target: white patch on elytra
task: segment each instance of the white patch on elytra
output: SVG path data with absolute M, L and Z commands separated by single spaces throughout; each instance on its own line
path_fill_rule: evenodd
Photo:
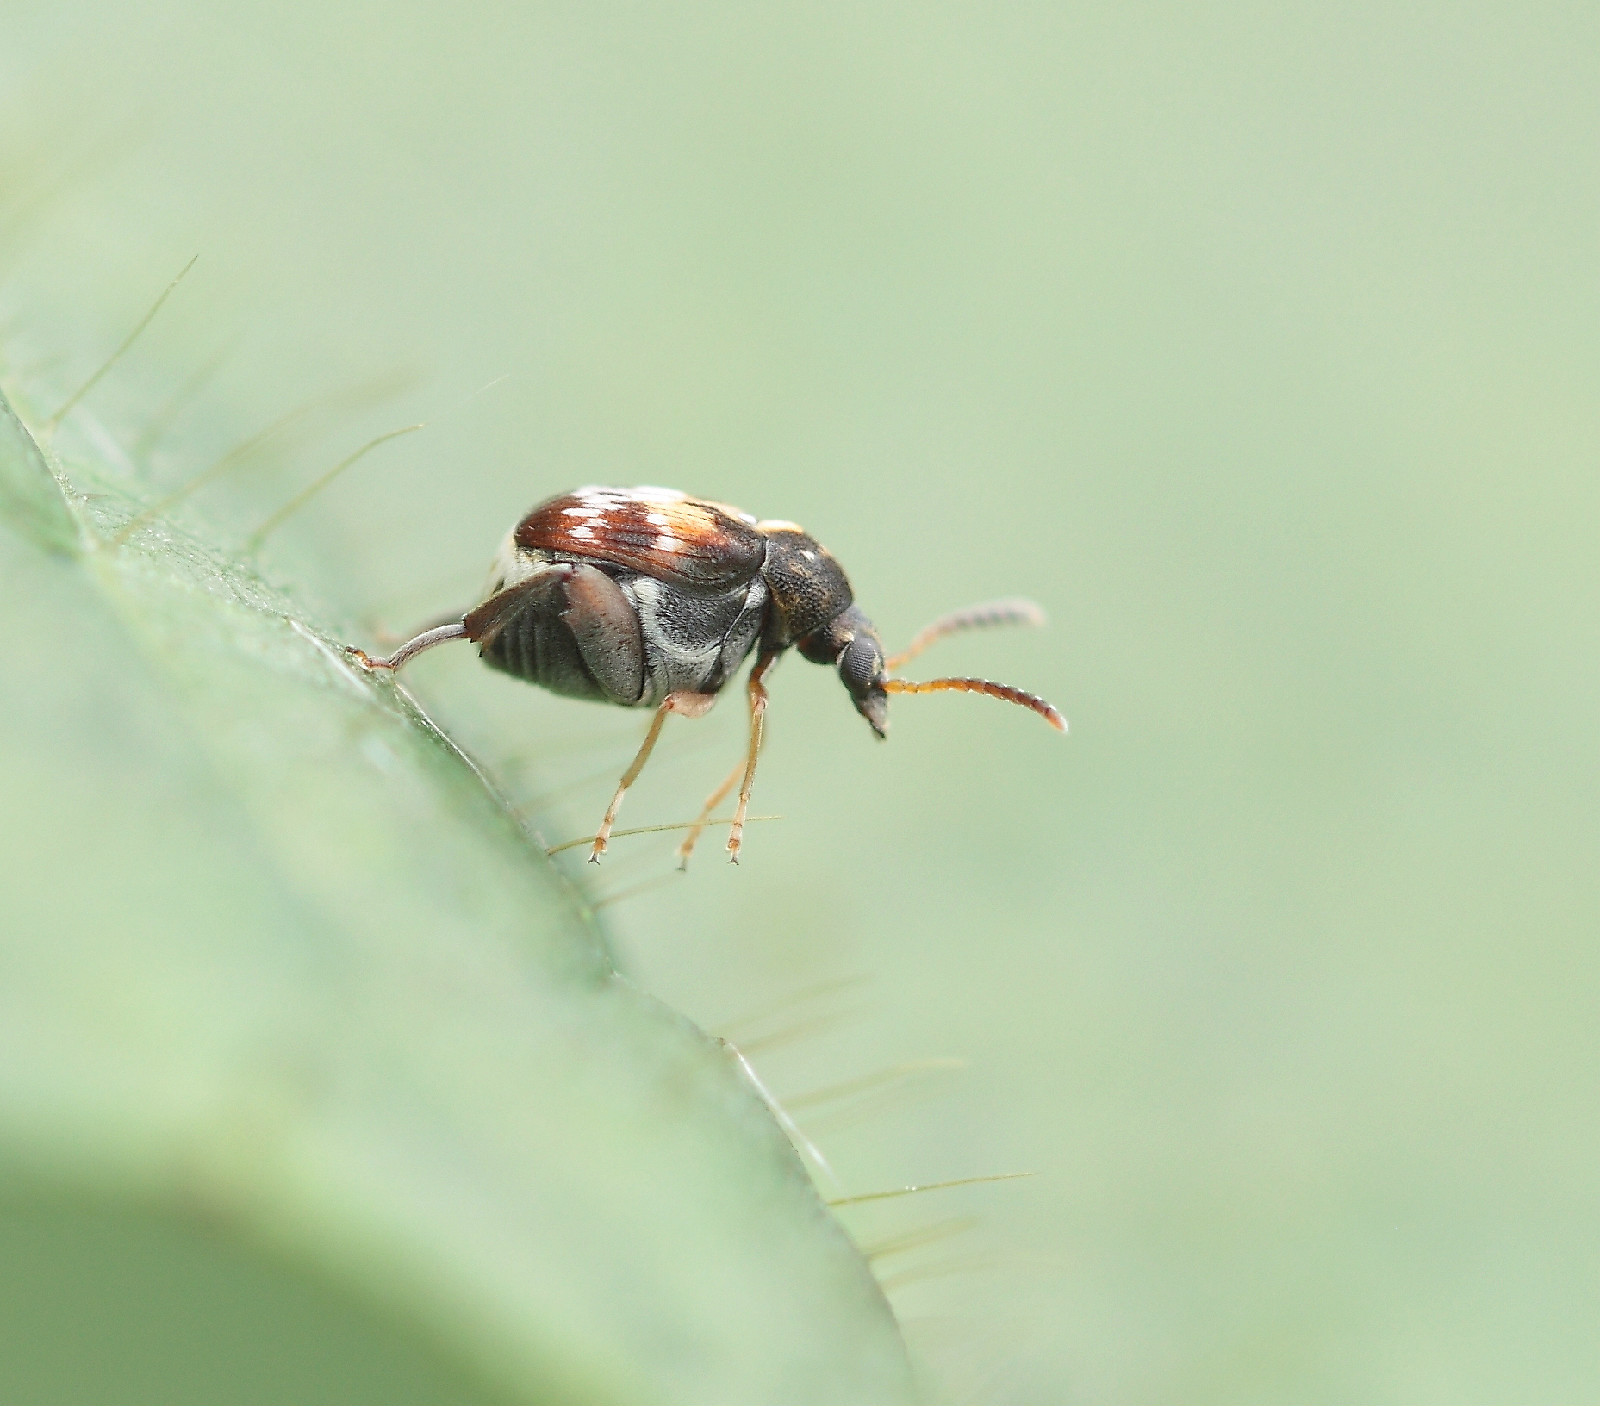
M 599 485 L 587 485 L 574 490 L 570 496 L 576 500 L 610 506 L 632 502 L 641 502 L 661 504 L 675 504 L 685 500 L 688 496 L 678 490 L 648 485 L 629 488 L 621 488 Z

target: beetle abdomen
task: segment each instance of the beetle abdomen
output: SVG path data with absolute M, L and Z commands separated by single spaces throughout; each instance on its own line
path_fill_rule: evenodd
M 524 581 L 491 597 L 465 618 L 468 635 L 479 643 L 481 657 L 492 667 L 538 685 L 562 696 L 630 705 L 637 702 L 642 681 L 642 659 L 635 625 L 634 656 L 636 661 L 631 696 L 624 682 L 619 691 L 615 668 L 590 669 L 568 617 L 570 613 L 569 582 L 575 568 L 564 564 L 540 570 Z

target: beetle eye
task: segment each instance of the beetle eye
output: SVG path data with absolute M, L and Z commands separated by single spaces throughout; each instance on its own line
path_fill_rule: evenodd
M 876 642 L 866 635 L 856 635 L 840 654 L 837 663 L 838 673 L 852 697 L 859 698 L 865 694 L 883 669 L 883 655 Z
M 876 640 L 871 635 L 856 635 L 841 653 L 837 662 L 838 672 L 858 710 L 866 719 L 880 738 L 886 735 L 887 721 L 887 696 L 879 682 L 884 670 L 884 656 Z

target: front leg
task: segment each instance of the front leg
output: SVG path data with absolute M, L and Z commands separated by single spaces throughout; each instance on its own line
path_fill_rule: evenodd
M 704 715 L 715 703 L 717 695 L 713 693 L 703 694 L 680 691 L 669 693 L 658 709 L 643 742 L 632 763 L 622 777 L 595 837 L 589 860 L 596 864 L 607 848 L 609 837 L 626 791 L 638 777 L 655 745 L 667 716 L 674 712 L 693 719 Z
M 764 683 L 765 677 L 780 656 L 774 652 L 762 654 L 751 670 L 747 686 L 750 720 L 747 758 L 737 804 L 727 843 L 727 852 L 731 863 L 738 863 L 748 806 L 761 745 L 768 695 Z

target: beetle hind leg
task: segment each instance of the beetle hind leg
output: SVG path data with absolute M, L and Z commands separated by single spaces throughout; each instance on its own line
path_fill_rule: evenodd
M 460 619 L 425 631 L 402 644 L 391 656 L 374 658 L 361 649 L 350 647 L 346 650 L 349 656 L 367 670 L 395 671 L 412 657 L 439 644 L 467 637 L 468 631 Z
M 631 764 L 623 775 L 593 841 L 589 861 L 596 864 L 607 848 L 610 835 L 625 794 L 640 774 L 656 744 L 667 716 L 674 712 L 690 718 L 703 716 L 715 703 L 717 695 L 680 691 L 669 693 L 659 706 L 643 741 Z
M 566 604 L 560 618 L 570 631 L 583 664 L 608 700 L 628 707 L 639 701 L 644 685 L 645 654 L 638 613 L 616 582 L 593 566 L 581 564 L 573 568 L 564 583 Z

